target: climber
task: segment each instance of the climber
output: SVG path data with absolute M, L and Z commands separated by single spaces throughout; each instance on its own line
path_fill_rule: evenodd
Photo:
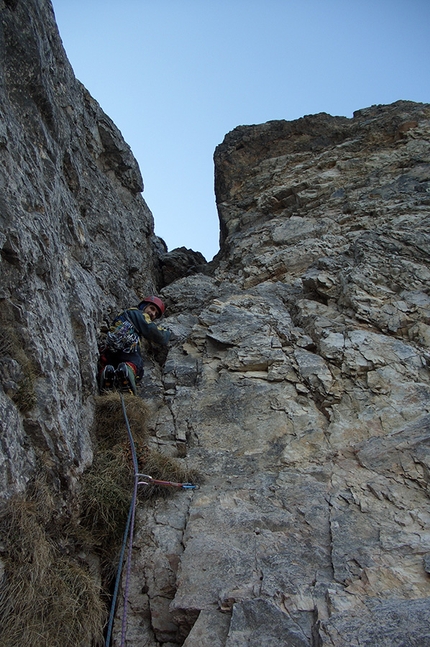
M 123 390 L 128 390 L 136 395 L 136 381 L 140 380 L 143 374 L 143 360 L 141 352 L 141 337 L 145 337 L 154 346 L 167 346 L 170 336 L 170 332 L 155 324 L 155 320 L 164 314 L 165 306 L 162 300 L 156 296 L 147 296 L 137 306 L 126 310 L 115 318 L 107 334 L 106 339 L 100 349 L 99 368 L 99 387 L 101 392 L 117 387 Z

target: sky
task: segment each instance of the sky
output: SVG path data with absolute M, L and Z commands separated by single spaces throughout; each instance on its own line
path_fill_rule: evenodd
M 166 242 L 169 250 L 183 246 L 200 252 L 210 261 L 219 249 L 219 228 L 214 192 L 213 152 L 228 132 L 240 125 L 251 125 L 279 119 L 291 120 L 320 112 L 351 117 L 355 110 L 377 104 L 388 104 L 400 99 L 430 103 L 430 0 L 120 0 L 52 0 L 61 38 L 75 74 L 121 131 L 139 163 L 145 186 L 143 195 L 154 216 L 156 234 Z

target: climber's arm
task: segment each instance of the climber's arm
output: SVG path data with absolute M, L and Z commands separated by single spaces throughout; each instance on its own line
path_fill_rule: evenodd
M 161 345 L 166 346 L 168 343 L 171 335 L 170 331 L 157 326 L 155 323 L 148 321 L 145 316 L 140 310 L 135 309 L 131 309 L 126 311 L 127 318 L 132 324 L 139 335 L 144 337 L 151 342 Z

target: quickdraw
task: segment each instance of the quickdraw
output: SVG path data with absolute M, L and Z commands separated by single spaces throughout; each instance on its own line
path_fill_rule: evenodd
M 159 480 L 152 477 L 148 475 L 142 474 L 137 474 L 138 477 L 146 480 L 138 481 L 138 485 L 155 485 L 168 486 L 180 488 L 185 489 L 198 489 L 198 485 L 193 484 L 189 483 L 178 483 L 170 481 Z

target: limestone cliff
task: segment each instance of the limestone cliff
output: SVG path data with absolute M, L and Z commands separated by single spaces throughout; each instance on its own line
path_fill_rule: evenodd
M 171 349 L 164 370 L 165 399 L 153 432 L 159 443 L 188 441 L 188 460 L 206 475 L 206 482 L 197 493 L 140 510 L 140 556 L 136 559 L 132 645 L 152 645 L 186 638 L 185 647 L 261 645 L 428 645 L 429 553 L 429 313 L 430 106 L 405 102 L 358 111 L 351 120 L 316 114 L 293 122 L 275 122 L 233 130 L 215 152 L 217 196 L 223 242 L 215 275 L 184 278 L 163 289 L 171 314 L 167 321 L 184 341 Z M 143 626 L 148 626 L 148 637 L 142 642 Z
M 236 128 L 215 151 L 216 194 L 220 220 L 221 250 L 213 264 L 205 265 L 199 254 L 179 250 L 167 259 L 165 245 L 153 235 L 153 219 L 140 194 L 143 186 L 137 164 L 116 127 L 74 77 L 61 46 L 50 4 L 45 0 L 0 1 L 2 31 L 0 72 L 1 240 L 1 488 L 3 499 L 24 488 L 40 465 L 49 471 L 56 493 L 71 500 L 79 477 L 92 460 L 91 426 L 96 388 L 97 330 L 109 313 L 176 277 L 161 291 L 168 307 L 165 323 L 175 333 L 166 359 L 148 357 L 140 395 L 148 406 L 151 446 L 197 470 L 205 477 L 200 489 L 155 500 L 138 508 L 127 626 L 127 647 L 191 647 L 395 645 L 429 645 L 430 545 L 428 499 L 430 456 L 429 374 L 430 316 L 429 278 L 430 106 L 403 101 L 358 111 L 352 119 L 323 114 Z M 121 604 L 113 643 L 119 645 Z
M 39 461 L 49 462 L 62 479 L 71 480 L 91 459 L 91 446 L 88 431 L 93 409 L 89 398 L 95 391 L 96 332 L 104 317 L 153 290 L 158 281 L 157 250 L 166 253 L 165 245 L 154 236 L 152 215 L 142 198 L 143 183 L 137 163 L 117 128 L 75 77 L 63 50 L 49 1 L 0 2 L 1 19 L 0 116 L 1 198 L 0 208 L 1 280 L 2 390 L 0 396 L 1 420 L 7 433 L 2 433 L 0 459 L 0 492 L 7 493 L 23 488 Z

